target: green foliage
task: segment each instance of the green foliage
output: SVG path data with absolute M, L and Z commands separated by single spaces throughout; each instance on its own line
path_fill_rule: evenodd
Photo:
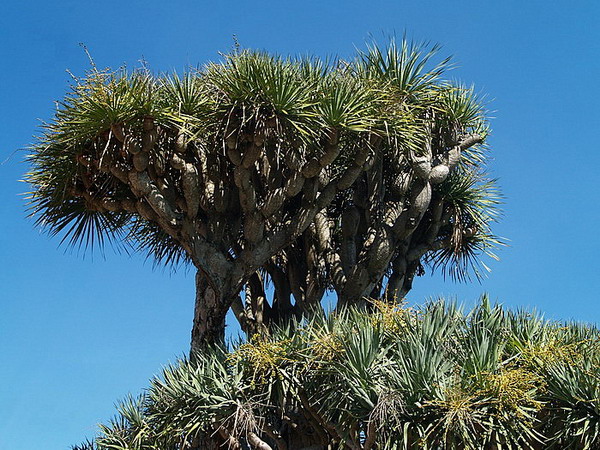
M 592 450 L 600 447 L 600 331 L 583 325 L 550 323 L 532 313 L 507 311 L 483 298 L 481 304 L 466 315 L 453 304 L 439 300 L 416 310 L 375 300 L 372 313 L 353 309 L 318 317 L 235 346 L 230 352 L 217 349 L 198 355 L 194 362 L 185 361 L 164 370 L 138 402 L 128 398 L 120 407 L 118 418 L 103 428 L 95 443 L 99 449 L 153 449 L 184 448 L 200 431 L 227 437 L 229 444 L 245 446 L 251 434 L 282 450 L 303 432 L 314 444 L 353 449 L 484 449 L 571 448 Z
M 324 171 L 322 179 L 330 179 L 352 165 L 358 146 L 368 145 L 374 158 L 385 159 L 384 177 L 391 185 L 398 169 L 390 170 L 397 161 L 403 168 L 410 153 L 420 154 L 430 133 L 428 129 L 433 113 L 437 147 L 442 151 L 455 145 L 464 137 L 475 133 L 485 138 L 488 128 L 483 101 L 471 89 L 446 81 L 442 75 L 450 67 L 449 60 L 433 63 L 437 49 L 393 40 L 385 47 L 373 45 L 350 61 L 282 58 L 257 51 L 239 50 L 223 56 L 221 61 L 180 75 L 155 75 L 146 70 L 94 70 L 75 80 L 67 96 L 59 103 L 54 119 L 47 124 L 30 157 L 32 168 L 25 180 L 31 184 L 30 211 L 36 222 L 71 245 L 91 246 L 109 241 L 144 252 L 162 262 L 177 263 L 189 259 L 183 244 L 142 216 L 138 199 L 127 186 L 127 173 L 133 170 L 131 159 L 144 134 L 158 133 L 148 151 L 152 182 L 174 197 L 184 198 L 179 172 L 168 168 L 174 145 L 189 144 L 187 160 L 200 167 L 199 159 L 207 158 L 215 183 L 231 178 L 230 169 L 214 169 L 226 166 L 220 159 L 229 140 L 256 135 L 276 157 L 305 162 L 320 155 L 328 138 L 341 147 L 340 155 Z M 478 172 L 486 159 L 480 144 L 465 149 L 463 157 L 464 173 L 451 177 L 441 191 L 453 192 L 470 182 L 459 209 L 447 228 L 456 237 L 475 220 L 472 236 L 458 239 L 441 254 L 430 255 L 435 266 L 448 267 L 450 275 L 465 278 L 472 262 L 477 269 L 476 256 L 499 244 L 488 228 L 494 215 L 476 210 L 482 206 L 487 212 L 496 200 L 493 184 Z M 218 245 L 225 255 L 239 251 L 242 231 L 238 231 Z M 276 229 L 288 212 L 278 214 L 278 223 L 266 224 L 266 229 Z M 206 222 L 206 211 L 189 218 Z M 274 185 L 255 195 L 262 201 Z M 344 191 L 333 203 L 343 203 Z M 201 204 L 217 201 L 209 196 Z M 153 133 L 144 128 L 149 120 Z M 254 182 L 267 176 L 259 173 Z M 175 213 L 183 216 L 177 205 Z
M 485 254 L 494 259 L 498 259 L 493 250 L 502 244 L 502 240 L 493 234 L 491 230 L 491 224 L 497 220 L 500 214 L 499 208 L 502 198 L 496 185 L 496 180 L 487 179 L 481 171 L 467 166 L 461 168 L 453 173 L 449 177 L 439 188 L 444 198 L 453 206 L 452 213 L 447 225 L 440 230 L 438 241 L 448 240 L 451 245 L 445 245 L 439 250 L 427 255 L 426 260 L 434 269 L 440 267 L 444 275 L 448 274 L 452 277 L 459 280 L 469 280 L 472 273 L 479 280 L 489 269 L 478 255 Z

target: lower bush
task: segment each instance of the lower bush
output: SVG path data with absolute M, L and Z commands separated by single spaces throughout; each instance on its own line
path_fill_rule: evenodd
M 165 369 L 140 398 L 122 401 L 115 419 L 101 427 L 96 440 L 73 449 L 194 449 L 215 448 L 275 450 L 362 449 L 600 449 L 600 332 L 592 326 L 548 322 L 533 313 L 507 311 L 484 300 L 468 314 L 442 300 L 414 309 L 374 301 L 370 311 L 348 310 L 312 318 L 232 346 L 231 351 L 217 348 Z

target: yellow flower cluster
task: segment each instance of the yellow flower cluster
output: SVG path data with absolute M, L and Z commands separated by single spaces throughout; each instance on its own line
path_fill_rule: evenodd
M 522 408 L 533 408 L 539 410 L 543 404 L 536 399 L 537 393 L 545 388 L 544 381 L 542 377 L 531 371 L 521 367 L 508 367 L 500 369 L 497 373 L 485 373 L 483 381 L 484 386 L 483 393 L 493 397 L 493 401 L 499 410 L 511 410 L 517 412 Z
M 311 340 L 310 345 L 312 351 L 313 359 L 321 361 L 331 361 L 344 352 L 343 342 L 339 336 L 334 333 L 324 333 L 316 336 Z
M 256 334 L 251 338 L 249 342 L 241 345 L 229 356 L 229 360 L 247 365 L 253 372 L 253 382 L 264 382 L 270 378 L 277 375 L 277 370 L 283 362 L 293 360 L 288 356 L 287 345 L 291 340 L 272 341 L 263 336 Z
M 384 330 L 394 333 L 401 331 L 402 329 L 407 323 L 410 310 L 404 306 L 403 302 L 399 303 L 395 302 L 388 302 L 378 299 L 371 299 L 370 302 L 373 305 L 377 312 L 371 316 L 371 321 L 375 327 L 380 327 Z
M 458 383 L 444 390 L 444 394 L 442 399 L 432 400 L 424 402 L 423 406 L 443 410 L 442 418 L 436 427 L 442 427 L 446 432 L 453 431 L 459 431 L 462 426 L 472 427 L 481 420 L 481 412 L 480 408 L 485 402 L 478 393 L 474 393 L 467 390 L 462 387 Z
M 580 348 L 584 342 L 576 342 L 566 343 L 557 337 L 553 337 L 547 341 L 542 343 L 530 343 L 523 348 L 521 355 L 524 360 L 535 365 L 551 365 L 555 363 L 565 363 L 571 365 L 577 364 L 580 360 L 582 356 Z

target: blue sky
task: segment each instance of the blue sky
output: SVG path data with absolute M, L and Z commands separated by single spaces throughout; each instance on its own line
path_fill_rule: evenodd
M 495 230 L 510 240 L 510 246 L 500 251 L 501 262 L 491 262 L 492 274 L 481 284 L 459 285 L 427 275 L 417 280 L 408 300 L 415 304 L 442 293 L 470 305 L 483 292 L 511 307 L 537 308 L 549 318 L 600 323 L 599 295 L 600 152 L 599 143 L 600 5 L 592 1 L 359 1 L 170 1 L 65 1 L 4 3 L 0 20 L 0 346 L 0 450 L 65 449 L 94 434 L 97 423 L 111 417 L 115 400 L 142 389 L 153 374 L 187 350 L 193 310 L 193 271 L 173 273 L 154 268 L 142 256 L 82 254 L 57 247 L 59 242 L 38 231 L 26 217 L 23 195 L 28 186 L 18 181 L 28 169 L 23 159 L 42 120 L 49 120 L 70 79 L 65 69 L 80 75 L 89 63 L 78 43 L 85 43 L 99 67 L 134 66 L 143 58 L 154 71 L 178 70 L 218 58 L 218 52 L 232 48 L 234 34 L 243 46 L 287 54 L 349 55 L 372 35 L 378 38 L 394 33 L 443 45 L 442 55 L 454 55 L 459 66 L 450 76 L 475 86 L 492 100 L 489 108 L 494 111 L 491 172 L 498 177 L 506 198 L 505 217 Z

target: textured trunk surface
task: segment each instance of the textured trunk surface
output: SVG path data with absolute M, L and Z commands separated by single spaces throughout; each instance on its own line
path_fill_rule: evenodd
M 225 328 L 225 318 L 229 305 L 225 300 L 222 293 L 211 283 L 203 272 L 199 270 L 196 275 L 196 294 L 194 318 L 191 339 L 191 356 L 207 347 L 211 345 L 219 345 L 224 344 Z
M 225 326 L 225 317 L 228 306 L 225 302 L 222 294 L 211 284 L 206 276 L 202 271 L 198 270 L 196 274 L 196 293 L 193 326 L 191 336 L 191 341 L 190 358 L 194 360 L 194 355 L 204 350 L 207 346 L 224 344 Z M 226 447 L 218 434 L 207 434 L 201 433 L 193 442 L 190 450 L 219 450 Z
M 227 448 L 224 443 L 220 441 L 214 436 L 210 436 L 206 434 L 201 434 L 194 440 L 189 448 L 191 450 L 220 450 L 224 448 Z

